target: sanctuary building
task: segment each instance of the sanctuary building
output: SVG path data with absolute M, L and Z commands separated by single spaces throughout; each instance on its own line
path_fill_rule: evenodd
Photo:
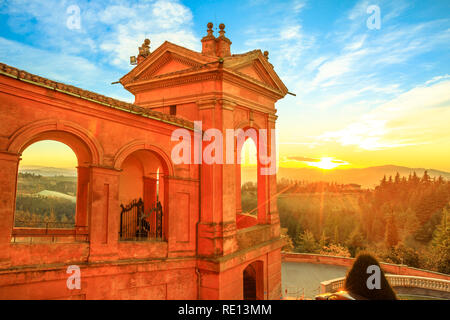
M 194 144 L 194 121 L 201 121 L 203 133 L 212 127 L 225 135 L 227 129 L 267 129 L 269 142 L 277 119 L 275 103 L 289 92 L 269 62 L 268 53 L 256 50 L 241 54 L 231 54 L 231 42 L 225 35 L 225 26 L 221 23 L 218 37 L 214 36 L 213 25 L 209 22 L 206 36 L 202 38 L 202 52 L 196 52 L 169 42 L 151 52 L 149 39 L 139 49 L 139 56 L 130 58 L 134 68 L 120 79 L 120 84 L 135 96 L 134 105 L 69 85 L 53 81 L 4 64 L 0 65 L 0 299 L 279 299 L 281 295 L 281 250 L 282 244 L 276 198 L 276 174 L 262 175 L 260 169 L 268 164 L 258 162 L 257 191 L 258 204 L 254 214 L 243 213 L 241 207 L 241 190 L 240 145 L 236 143 L 234 163 L 175 163 L 171 156 L 174 146 L 180 142 L 171 140 L 173 131 L 181 128 L 190 134 Z M 44 225 L 23 227 L 15 223 L 18 171 L 23 151 L 33 144 L 45 140 L 53 140 L 63 143 L 72 149 L 77 158 L 76 213 L 73 225 L 53 227 L 50 221 Z M 259 135 L 250 138 L 258 146 Z

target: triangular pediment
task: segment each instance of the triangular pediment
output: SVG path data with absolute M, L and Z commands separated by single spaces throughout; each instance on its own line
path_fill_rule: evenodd
M 181 71 L 186 71 L 193 68 L 201 66 L 202 64 L 172 52 L 166 52 L 158 59 L 136 77 L 136 80 L 148 80 L 153 78 L 162 76 L 167 75 Z
M 120 79 L 120 82 L 124 85 L 153 79 L 171 75 L 175 73 L 192 70 L 201 66 L 206 63 L 210 62 L 210 60 L 198 53 L 182 47 L 173 44 L 169 42 L 166 42 L 153 52 L 132 70 Z
M 275 88 L 277 87 L 276 83 L 271 79 L 271 77 L 260 61 L 257 59 L 248 63 L 242 66 L 238 67 L 234 70 L 240 73 L 248 76 L 256 80 L 272 87 Z
M 284 96 L 288 91 L 286 87 L 274 70 L 272 65 L 268 61 L 267 59 L 260 50 L 254 50 L 245 54 L 235 55 L 225 59 L 225 67 L 242 76 L 252 79 L 259 83 L 280 91 Z

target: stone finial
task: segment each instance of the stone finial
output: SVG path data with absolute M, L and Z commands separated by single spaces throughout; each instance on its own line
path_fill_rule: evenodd
M 222 22 L 219 26 L 220 31 L 219 32 L 220 36 L 216 38 L 217 43 L 216 56 L 221 57 L 226 57 L 231 56 L 230 45 L 231 45 L 231 41 L 226 37 L 225 38 L 225 33 L 224 28 L 225 30 L 225 26 Z
M 216 39 L 213 33 L 213 24 L 214 23 L 210 22 L 207 25 L 207 34 L 206 36 L 202 38 L 201 43 L 202 41 L 202 53 L 206 55 L 214 56 L 215 55 L 216 47 Z
M 264 53 L 263 53 L 265 58 L 268 60 L 269 58 L 269 52 L 268 51 L 264 51 Z
M 220 31 L 219 32 L 220 37 L 224 37 L 225 31 L 224 32 L 225 26 L 222 22 L 219 26 Z
M 211 22 L 210 21 L 207 25 L 207 36 L 213 36 L 213 23 Z

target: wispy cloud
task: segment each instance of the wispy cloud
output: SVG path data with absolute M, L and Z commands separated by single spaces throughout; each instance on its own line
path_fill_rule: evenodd
M 9 15 L 8 23 L 12 29 L 21 33 L 36 47 L 46 50 L 52 49 L 65 54 L 71 54 L 93 58 L 107 64 L 111 64 L 123 69 L 129 69 L 129 56 L 137 54 L 137 48 L 146 37 L 151 39 L 153 48 L 157 47 L 165 40 L 172 41 L 184 46 L 195 49 L 199 49 L 200 45 L 192 29 L 193 17 L 191 10 L 176 0 L 163 0 L 139 2 L 111 1 L 95 1 L 79 0 L 75 4 L 80 10 L 80 29 L 71 29 L 67 27 L 67 20 L 70 16 L 66 9 L 72 4 L 66 1 L 32 1 L 13 0 L 0 4 L 0 13 Z
M 445 75 L 434 78 L 432 82 L 428 81 L 423 85 L 414 88 L 379 106 L 356 122 L 351 124 L 340 130 L 326 132 L 317 138 L 326 142 L 335 141 L 344 146 L 353 145 L 365 150 L 376 150 L 414 145 L 435 143 L 441 139 L 449 139 L 448 132 L 448 119 L 450 119 L 450 82 Z

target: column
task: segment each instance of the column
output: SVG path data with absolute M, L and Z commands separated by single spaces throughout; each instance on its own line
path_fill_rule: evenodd
M 90 167 L 90 186 L 89 226 L 90 250 L 89 261 L 104 261 L 117 259 L 118 241 L 120 218 L 119 189 L 119 179 L 120 171 L 113 168 L 99 167 Z
M 157 194 L 157 179 L 149 177 L 144 177 L 144 188 L 143 192 L 144 210 L 144 211 L 147 215 L 153 207 L 154 208 L 156 204 Z M 156 230 L 156 217 L 155 213 L 151 213 L 153 214 L 148 218 L 149 223 L 150 221 L 151 231 L 150 229 L 151 234 L 155 234 Z
M 79 166 L 77 169 L 77 178 L 76 211 L 75 226 L 77 239 L 84 240 L 88 234 L 88 217 L 87 213 L 88 209 L 88 198 L 89 182 L 90 174 L 89 167 L 83 167 Z
M 10 265 L 10 243 L 14 220 L 15 203 L 17 184 L 18 166 L 20 158 L 19 154 L 15 154 L 6 152 L 0 152 L 0 169 L 1 167 L 0 176 L 0 267 L 4 267 Z
M 236 192 L 236 213 L 238 214 L 242 213 L 241 191 L 241 165 L 236 162 L 235 166 L 236 184 L 235 182 Z M 237 160 L 238 158 L 238 154 L 236 158 Z
M 268 223 L 274 226 L 274 232 L 273 236 L 275 237 L 279 236 L 279 215 L 277 207 L 277 197 L 275 196 L 277 193 L 277 181 L 276 174 L 267 176 L 268 188 L 267 187 L 268 193 L 268 200 L 269 198 L 268 207 L 268 216 L 267 223 Z M 274 114 L 269 114 L 267 124 L 268 122 L 268 133 L 269 137 L 268 141 L 271 141 L 271 129 L 275 129 L 275 127 L 277 116 Z M 268 147 L 271 152 L 271 148 L 275 148 L 278 146 L 274 145 L 273 146 L 269 143 Z
M 226 164 L 226 139 L 225 129 L 233 129 L 233 116 L 234 104 L 225 100 L 208 100 L 206 101 L 198 102 L 199 114 L 199 118 L 203 119 L 202 128 L 205 131 L 211 128 L 217 129 L 221 131 L 223 135 L 223 164 L 208 164 L 203 161 L 201 165 L 201 217 L 198 229 L 198 233 L 199 241 L 198 248 L 200 256 L 221 256 L 229 254 L 235 251 L 237 247 L 235 236 L 236 232 L 236 179 L 235 175 L 236 171 L 235 164 Z M 202 153 L 207 146 L 211 144 L 211 141 L 203 141 Z

